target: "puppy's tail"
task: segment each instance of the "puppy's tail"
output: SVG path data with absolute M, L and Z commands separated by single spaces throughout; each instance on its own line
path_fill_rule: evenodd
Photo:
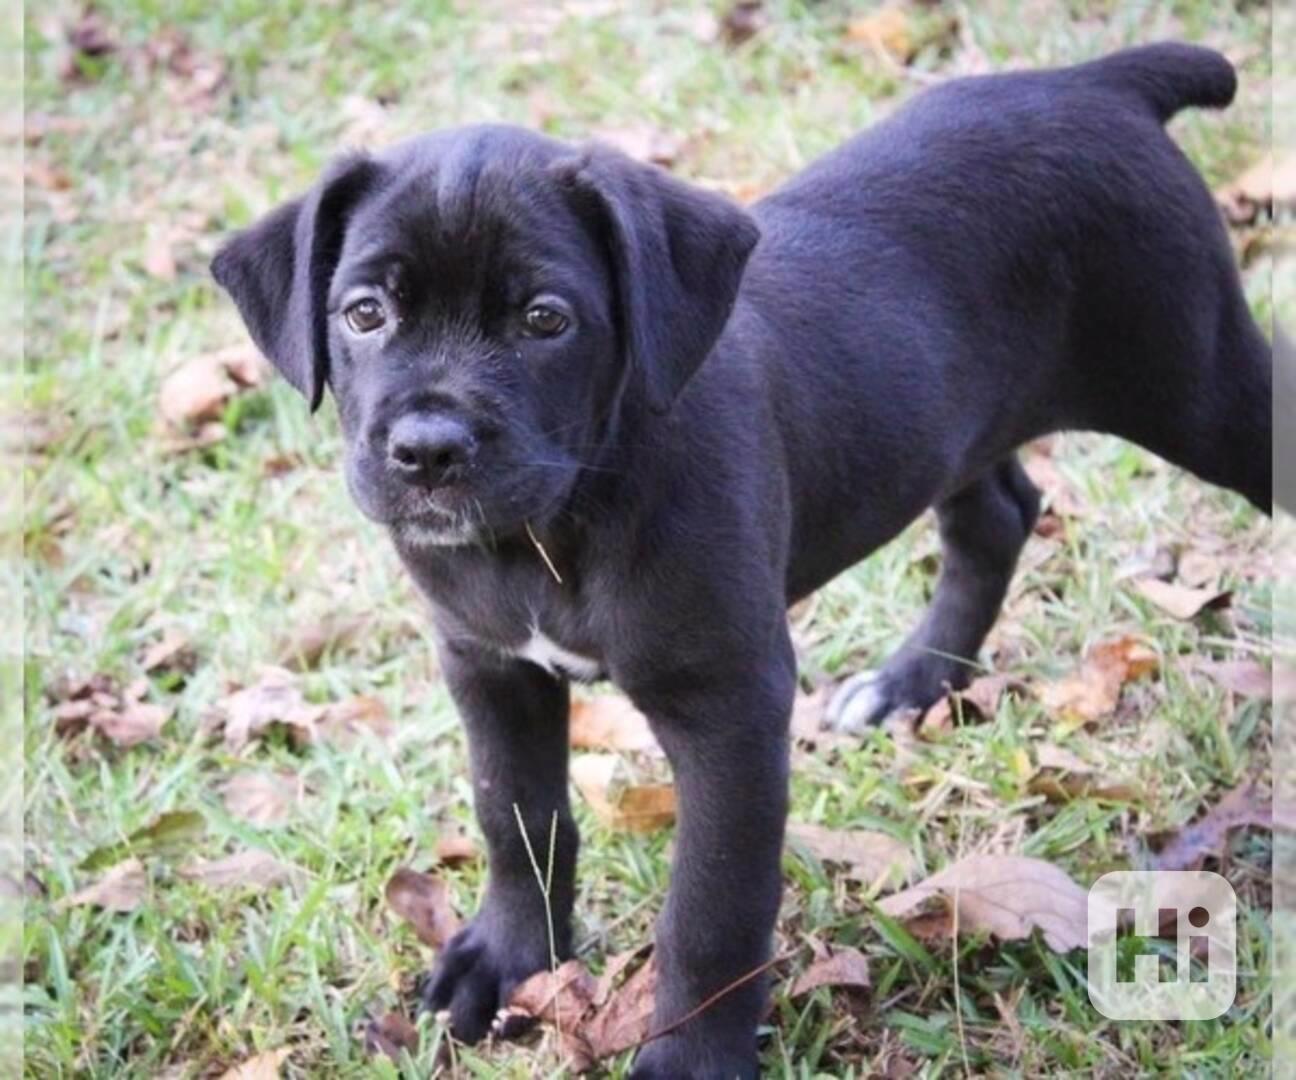
M 1232 64 L 1219 52 L 1203 47 L 1174 42 L 1166 42 L 1124 50 L 1081 66 L 1077 70 L 1114 89 L 1134 95 L 1148 105 L 1162 124 L 1186 107 L 1224 108 L 1232 102 L 1237 88 L 1237 76 Z

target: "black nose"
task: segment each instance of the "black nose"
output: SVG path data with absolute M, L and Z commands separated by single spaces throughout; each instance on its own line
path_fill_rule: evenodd
M 449 416 L 413 414 L 398 419 L 390 431 L 387 446 L 389 464 L 396 473 L 409 482 L 429 487 L 441 486 L 453 481 L 471 459 L 476 445 L 472 433 L 465 424 Z

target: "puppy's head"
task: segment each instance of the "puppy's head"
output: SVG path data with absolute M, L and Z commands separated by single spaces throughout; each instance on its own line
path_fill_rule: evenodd
M 347 445 L 347 483 L 360 508 L 408 543 L 453 544 L 518 530 L 559 511 L 626 411 L 665 413 L 712 347 L 728 317 L 758 230 L 741 208 L 607 149 L 577 150 L 512 127 L 479 127 L 427 136 L 375 156 L 354 156 L 334 163 L 315 188 L 231 239 L 212 263 L 215 278 L 233 297 L 255 341 L 285 377 L 317 407 L 328 387 L 336 399 Z

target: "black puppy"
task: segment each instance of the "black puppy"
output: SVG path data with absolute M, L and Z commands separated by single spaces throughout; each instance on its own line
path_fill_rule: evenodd
M 1025 440 L 1063 428 L 1116 433 L 1269 509 L 1271 350 L 1250 316 L 1213 198 L 1161 125 L 1183 106 L 1226 106 L 1236 89 L 1231 65 L 1211 50 L 1165 43 L 1062 70 L 957 80 L 930 91 L 747 210 L 605 148 L 578 149 L 511 127 L 477 127 L 430 135 L 375 155 L 342 159 L 313 190 L 232 239 L 213 264 L 260 347 L 315 407 L 330 386 L 347 440 L 347 483 L 363 512 L 389 529 L 399 554 L 434 607 L 445 676 L 468 729 L 477 811 L 489 848 L 490 881 L 482 911 L 443 953 L 426 996 L 465 1040 L 483 1037 L 513 986 L 548 962 L 545 912 L 514 812 L 541 844 L 557 820 L 554 902 L 558 954 L 568 954 L 577 842 L 566 790 L 568 679 L 612 678 L 647 715 L 674 768 L 680 806 L 673 881 L 657 931 L 657 1027 L 668 1025 L 766 960 L 777 910 L 788 773 L 788 721 L 797 673 L 784 610 L 936 506 L 945 563 L 931 610 L 906 645 L 875 676 L 846 683 L 831 714 L 850 730 L 964 684 L 1037 513 L 1037 494 L 1012 454 Z M 755 978 L 640 1051 L 634 1077 L 750 1077 L 758 1070 L 755 1031 L 767 989 Z

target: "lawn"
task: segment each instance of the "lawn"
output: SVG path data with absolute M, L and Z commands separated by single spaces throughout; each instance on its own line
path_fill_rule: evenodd
M 827 0 L 726 6 L 602 0 L 396 3 L 106 0 L 93 8 L 30 5 L 26 30 L 26 505 L 25 1074 L 35 1077 L 211 1077 L 252 1058 L 283 1076 L 566 1076 L 553 1033 L 467 1049 L 425 1020 L 421 1046 L 398 1063 L 365 1048 L 369 1020 L 411 1007 L 413 983 L 432 955 L 386 904 L 383 889 L 398 867 L 436 868 L 461 916 L 473 912 L 484 881 L 480 859 L 437 867 L 437 840 L 473 829 L 463 740 L 439 678 L 425 616 L 383 537 L 350 506 L 338 469 L 340 440 L 330 405 L 314 418 L 285 383 L 235 386 L 198 431 L 168 425 L 162 387 L 170 371 L 246 342 L 241 325 L 205 269 L 221 238 L 305 186 L 340 147 L 382 144 L 430 127 L 494 118 L 576 139 L 599 136 L 747 201 L 928 84 L 958 74 L 1080 60 L 1123 45 L 1175 36 L 1220 47 L 1239 65 L 1242 91 L 1226 114 L 1184 114 L 1171 130 L 1214 187 L 1242 173 L 1268 146 L 1269 10 L 1258 3 L 998 0 L 901 6 L 901 18 L 869 23 L 874 7 Z M 1050 504 L 982 660 L 1024 688 L 918 735 L 880 731 L 848 746 L 798 747 L 793 820 L 883 833 L 906 846 L 916 881 L 969 853 L 1019 854 L 1050 862 L 1085 887 L 1107 870 L 1137 866 L 1242 783 L 1270 776 L 1271 706 L 1226 677 L 1270 661 L 1270 524 L 1244 504 L 1114 440 L 1069 433 L 1031 451 Z M 1087 1003 L 1084 952 L 1054 953 L 1038 934 L 1015 942 L 877 915 L 873 903 L 886 890 L 790 847 L 773 1009 L 762 1031 L 768 1076 L 1268 1075 L 1271 1051 L 1270 832 L 1242 828 L 1202 855 L 1239 893 L 1239 996 L 1225 1017 L 1191 1024 L 1106 1021 Z M 935 583 L 937 539 L 927 518 L 793 613 L 807 692 L 882 659 L 912 625 Z M 668 879 L 669 831 L 614 831 L 576 800 L 584 837 L 576 941 L 589 968 L 647 940 Z M 1136 640 L 1148 666 L 1097 716 L 1075 716 L 1050 695 L 1097 643 Z M 320 738 L 283 724 L 231 738 L 230 691 L 262 682 L 267 665 L 287 667 Z M 816 944 L 857 948 L 868 960 L 871 988 L 791 993 Z M 202 860 L 268 852 L 275 874 L 221 883 Z M 138 857 L 128 911 L 77 896 Z M 1247 289 L 1259 317 L 1269 319 L 1269 261 L 1248 246 Z M 1186 618 L 1169 613 L 1143 582 L 1216 598 Z M 1081 783 L 1046 783 L 1062 751 L 1088 763 Z

